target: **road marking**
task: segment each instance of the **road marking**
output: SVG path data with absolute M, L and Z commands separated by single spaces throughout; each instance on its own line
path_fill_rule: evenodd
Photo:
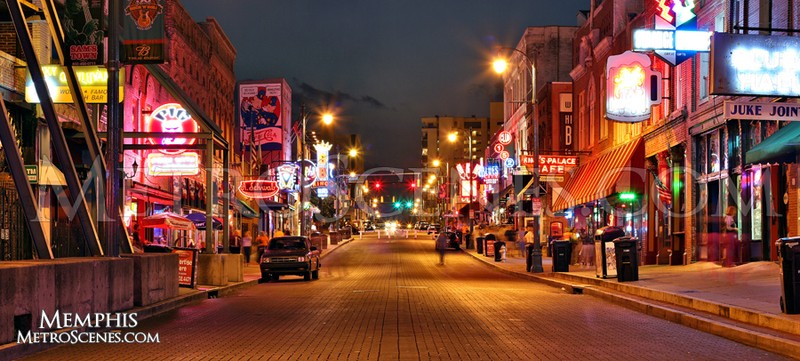
M 430 287 L 424 286 L 397 286 L 397 288 L 415 289 L 427 289 Z
M 380 292 L 380 290 L 353 290 L 352 293 L 358 293 L 375 292 Z

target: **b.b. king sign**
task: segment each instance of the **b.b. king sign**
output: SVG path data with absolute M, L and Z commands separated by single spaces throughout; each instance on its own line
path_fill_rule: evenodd
M 693 57 L 698 52 L 710 52 L 711 32 L 697 30 L 696 17 L 694 12 L 695 0 L 655 0 L 658 4 L 658 11 L 654 21 L 655 29 L 634 29 L 632 38 L 633 50 L 638 52 L 643 51 L 652 51 L 666 62 L 674 66 Z

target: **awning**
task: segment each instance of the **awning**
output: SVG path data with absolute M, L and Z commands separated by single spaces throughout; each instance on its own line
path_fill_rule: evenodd
M 192 221 L 175 213 L 169 212 L 165 212 L 142 218 L 139 225 L 144 228 L 162 228 L 182 230 L 194 230 L 196 229 Z
M 236 199 L 236 202 L 235 202 L 237 209 L 244 218 L 258 218 L 258 211 L 255 210 L 246 203 L 239 199 Z
M 747 152 L 745 156 L 745 164 L 752 164 L 772 162 L 780 163 L 784 162 L 788 163 L 797 161 L 797 155 L 800 150 L 800 122 L 791 122 L 768 137 Z
M 43 185 L 60 186 L 65 187 L 67 186 L 64 174 L 56 167 L 50 162 L 42 161 L 39 167 L 39 172 L 38 185 Z
M 605 151 L 578 168 L 559 192 L 554 192 L 552 210 L 557 211 L 606 197 L 618 192 L 631 191 L 643 192 L 646 173 L 644 166 L 644 144 L 641 137 L 615 148 Z
M 194 223 L 195 227 L 199 230 L 206 230 L 206 215 L 201 212 L 194 212 L 189 214 L 185 217 Z M 213 216 L 212 221 L 213 225 L 213 229 L 217 230 L 222 229 L 222 219 Z
M 258 203 L 259 207 L 263 210 L 273 210 L 271 211 L 285 209 L 289 207 L 287 203 L 282 203 L 266 200 L 259 200 Z

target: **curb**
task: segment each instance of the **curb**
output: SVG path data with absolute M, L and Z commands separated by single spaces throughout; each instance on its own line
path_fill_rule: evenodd
M 772 316 L 734 307 L 651 289 L 593 279 L 560 273 L 550 273 L 548 277 L 509 270 L 481 259 L 475 254 L 465 251 L 475 260 L 504 274 L 527 280 L 538 282 L 561 289 L 569 293 L 581 293 L 602 299 L 629 309 L 708 333 L 722 337 L 753 347 L 776 353 L 792 358 L 797 358 L 800 353 L 800 342 L 728 324 L 697 315 L 663 306 L 658 304 L 606 291 L 600 288 L 605 288 L 643 298 L 650 299 L 713 314 L 737 322 L 794 334 L 800 326 L 796 323 Z M 688 304 L 674 303 L 666 299 L 672 297 L 684 299 Z M 569 283 L 566 279 L 579 280 L 585 284 Z M 768 324 L 780 320 L 777 326 Z M 786 327 L 787 323 L 795 327 Z M 712 311 L 715 307 L 717 312 Z

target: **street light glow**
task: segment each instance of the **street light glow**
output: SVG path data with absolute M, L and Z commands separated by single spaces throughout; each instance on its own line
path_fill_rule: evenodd
M 325 125 L 329 125 L 333 122 L 334 118 L 332 114 L 328 113 L 324 113 L 322 117 L 322 120 Z
M 448 139 L 451 143 L 456 141 L 457 139 L 457 132 L 452 132 L 448 134 Z
M 348 153 L 348 154 L 350 157 L 354 157 L 358 156 L 358 150 L 354 148 L 351 148 Z
M 439 167 L 441 164 L 440 160 L 436 159 L 434 161 L 433 159 L 432 165 L 435 167 Z
M 499 58 L 494 61 L 492 65 L 495 72 L 499 74 L 500 74 L 504 73 L 508 66 L 508 64 L 506 60 L 501 58 Z

